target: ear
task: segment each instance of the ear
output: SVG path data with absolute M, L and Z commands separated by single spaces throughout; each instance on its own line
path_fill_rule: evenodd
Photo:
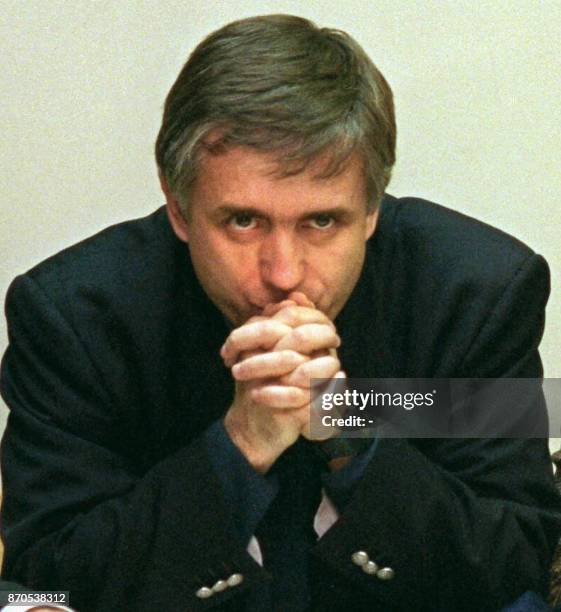
M 161 187 L 166 199 L 166 210 L 169 221 L 178 239 L 186 243 L 188 242 L 188 226 L 177 200 L 172 194 L 166 180 L 160 172 L 159 177 Z
M 368 214 L 367 213 L 366 222 L 365 240 L 368 240 L 373 234 L 376 228 L 379 214 L 379 205 L 375 210 Z

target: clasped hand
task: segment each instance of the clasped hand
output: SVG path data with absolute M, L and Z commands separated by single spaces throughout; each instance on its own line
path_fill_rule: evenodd
M 221 350 L 221 355 L 227 367 L 231 367 L 236 384 L 234 400 L 225 418 L 225 426 L 231 438 L 255 469 L 264 474 L 285 449 L 292 445 L 300 435 L 310 438 L 310 379 L 315 378 L 337 378 L 344 377 L 336 351 L 340 344 L 340 339 L 332 322 L 301 293 L 293 292 L 286 301 L 266 306 L 261 315 L 253 317 L 230 334 Z

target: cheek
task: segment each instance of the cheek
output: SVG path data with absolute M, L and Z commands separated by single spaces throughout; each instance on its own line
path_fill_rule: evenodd
M 335 241 L 326 249 L 322 250 L 316 254 L 315 258 L 320 270 L 323 270 L 326 275 L 333 276 L 345 277 L 351 272 L 361 265 L 364 257 L 365 249 L 365 242 L 363 236 L 359 235 L 359 231 L 355 231 L 349 234 L 341 236 L 339 240 Z
M 211 270 L 217 284 L 221 284 L 234 291 L 242 291 L 246 285 L 254 281 L 257 276 L 257 269 L 254 256 L 250 249 L 245 246 L 233 244 L 221 236 L 214 236 L 210 234 L 203 240 L 199 251 L 201 255 L 199 263 L 206 268 Z
M 325 253 L 323 258 L 319 260 L 322 282 L 326 291 L 331 295 L 331 299 L 338 303 L 341 300 L 346 300 L 354 287 L 360 275 L 365 257 L 365 244 L 364 239 L 360 240 L 355 237 L 355 240 L 348 240 L 342 241 L 330 253 L 328 257 Z

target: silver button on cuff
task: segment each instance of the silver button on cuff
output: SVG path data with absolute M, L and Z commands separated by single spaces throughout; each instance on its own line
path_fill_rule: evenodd
M 213 593 L 221 592 L 227 589 L 228 585 L 226 581 L 224 580 L 218 580 L 214 585 L 212 588 Z
M 370 575 L 375 575 L 378 570 L 378 566 L 375 562 L 371 561 L 368 561 L 367 563 L 362 566 L 362 570 L 366 573 Z
M 227 579 L 226 583 L 227 581 L 228 586 L 232 587 L 237 586 L 243 582 L 243 575 L 238 573 L 234 574 L 233 574 Z
M 395 573 L 393 569 L 389 567 L 386 567 L 379 570 L 376 575 L 381 580 L 390 580 L 394 578 Z
M 213 591 L 209 588 L 205 586 L 196 591 L 196 596 L 201 599 L 206 599 L 212 596 L 213 596 Z
M 353 554 L 351 558 L 353 563 L 361 567 L 365 565 L 369 560 L 369 555 L 364 551 L 358 551 Z

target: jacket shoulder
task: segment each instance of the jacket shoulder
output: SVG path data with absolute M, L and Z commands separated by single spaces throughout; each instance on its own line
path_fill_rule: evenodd
M 115 224 L 51 256 L 30 269 L 25 275 L 50 292 L 56 292 L 58 287 L 63 286 L 66 291 L 80 291 L 95 287 L 99 290 L 120 287 L 125 283 L 140 283 L 148 271 L 164 267 L 178 243 L 167 220 L 164 208 L 160 208 L 148 216 Z
M 464 368 L 466 359 L 478 337 L 495 327 L 494 339 L 507 336 L 506 329 L 521 328 L 532 329 L 534 336 L 527 344 L 535 348 L 543 329 L 543 314 L 549 293 L 549 270 L 545 260 L 522 242 L 500 230 L 468 216 L 422 199 L 388 197 L 383 201 L 379 224 L 369 246 L 369 255 L 383 299 L 381 306 L 390 335 L 400 344 L 398 362 L 414 361 L 418 372 L 474 376 L 478 372 L 496 373 L 499 367 Z M 522 351 L 501 350 L 497 345 L 496 352 L 506 358 Z M 486 355 L 481 364 L 489 362 L 490 351 L 485 349 Z
M 495 279 L 503 273 L 509 275 L 529 257 L 535 254 L 533 250 L 518 239 L 499 229 L 474 218 L 432 202 L 423 199 L 410 197 L 394 198 L 390 196 L 383 203 L 384 211 L 383 216 L 390 222 L 386 225 L 391 226 L 392 238 L 405 253 L 415 258 L 417 268 L 422 267 L 424 263 L 439 267 L 460 269 L 476 274 L 479 278 L 487 276 Z
M 26 408 L 76 431 L 87 431 L 92 439 L 120 444 L 124 452 L 134 452 L 136 441 L 127 436 L 127 426 L 138 432 L 138 443 L 142 445 L 143 420 L 157 414 L 161 426 L 152 428 L 157 432 L 167 431 L 175 386 L 169 379 L 177 362 L 177 343 L 182 337 L 179 332 L 188 325 L 184 296 L 187 291 L 185 279 L 189 265 L 187 246 L 174 236 L 163 208 L 144 218 L 117 224 L 48 258 L 14 280 L 5 299 L 10 345 L 3 362 L 2 391 L 9 405 L 18 406 L 18 384 L 26 384 L 40 398 Z M 23 375 L 17 371 L 24 358 L 28 362 Z M 49 376 L 44 380 L 40 374 L 48 370 Z

